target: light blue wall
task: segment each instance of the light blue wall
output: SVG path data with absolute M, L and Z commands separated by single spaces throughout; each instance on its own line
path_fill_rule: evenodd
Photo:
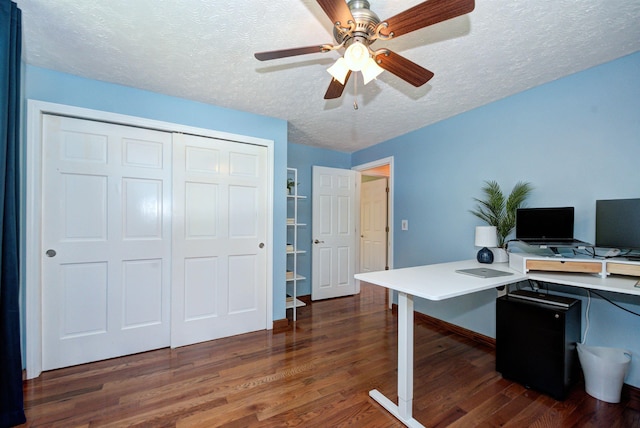
M 283 187 L 286 180 L 287 146 L 287 122 L 283 120 L 242 112 L 132 88 L 78 77 L 45 69 L 28 66 L 25 75 L 25 98 L 62 104 L 128 115 L 265 139 L 274 140 L 274 183 L 279 183 L 278 190 Z M 273 320 L 285 319 L 285 256 L 283 251 L 274 250 L 273 277 L 274 290 L 273 297 Z M 274 198 L 273 228 L 274 232 L 273 245 L 275 249 L 285 248 L 286 222 L 286 193 L 275 191 Z
M 299 222 L 308 225 L 299 229 L 298 241 L 300 248 L 308 250 L 306 254 L 299 256 L 298 261 L 298 273 L 308 279 L 297 283 L 297 294 L 302 296 L 311 294 L 311 274 L 312 240 L 311 215 L 312 165 L 347 169 L 351 168 L 351 155 L 347 153 L 312 147 L 298 144 L 288 143 L 288 166 L 298 169 L 299 194 L 307 196 L 307 200 L 301 200 L 298 206 Z
M 589 241 L 594 241 L 595 199 L 640 197 L 640 80 L 640 52 L 496 102 L 350 155 L 291 143 L 287 144 L 286 122 L 274 119 L 72 76 L 27 66 L 25 91 L 30 98 L 275 140 L 275 177 L 274 248 L 285 248 L 286 193 L 277 191 L 284 186 L 287 165 L 299 168 L 300 193 L 311 195 L 311 165 L 346 168 L 394 155 L 395 168 L 394 207 L 395 216 L 394 267 L 401 267 L 476 257 L 473 242 L 473 228 L 481 223 L 469 213 L 484 181 L 495 178 L 507 191 L 519 180 L 530 181 L 535 187 L 528 206 L 573 205 L 576 209 L 575 237 Z M 416 303 L 417 310 L 495 338 L 495 292 L 489 291 L 434 304 L 422 300 Z M 639 319 L 595 298 L 592 307 L 588 343 L 629 348 L 640 357 Z M 274 319 L 284 318 L 284 287 L 285 255 L 274 251 Z M 640 313 L 640 299 L 611 293 L 609 297 Z M 634 360 L 627 383 L 640 387 L 640 369 Z M 301 205 L 301 221 L 311 224 L 311 201 Z M 410 231 L 400 231 L 401 219 L 409 219 Z M 565 287 L 561 291 L 585 295 L 583 291 Z M 310 225 L 301 239 L 311 241 Z M 311 255 L 307 254 L 306 269 L 310 270 Z
M 518 180 L 531 182 L 535 189 L 528 201 L 530 207 L 575 206 L 575 237 L 593 243 L 595 235 L 595 200 L 611 198 L 640 198 L 640 52 L 620 59 L 532 89 L 352 154 L 352 164 L 357 165 L 394 155 L 395 168 L 394 205 L 394 268 L 473 258 L 478 250 L 473 246 L 474 228 L 482 223 L 468 211 L 474 207 L 473 197 L 482 197 L 481 190 L 484 180 L 495 180 L 508 192 Z M 422 300 L 416 303 L 417 310 L 495 338 L 495 291 L 489 291 L 443 302 L 433 303 Z M 597 299 L 591 310 L 591 328 L 587 343 L 628 348 L 640 359 L 640 319 Z M 640 298 L 610 293 L 609 297 L 640 313 Z M 626 383 L 640 387 L 640 364 L 635 360 Z M 408 218 L 410 227 L 408 231 L 400 231 L 400 221 Z M 585 294 L 581 289 L 569 289 L 572 293 Z

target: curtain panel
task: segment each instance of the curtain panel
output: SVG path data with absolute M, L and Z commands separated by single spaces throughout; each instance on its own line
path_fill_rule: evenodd
M 22 365 L 20 335 L 19 289 L 20 289 L 19 268 L 19 180 L 20 80 L 21 50 L 22 37 L 21 32 L 21 11 L 14 2 L 7 0 L 0 0 L 0 247 L 0 427 L 11 427 L 25 422 L 22 382 Z

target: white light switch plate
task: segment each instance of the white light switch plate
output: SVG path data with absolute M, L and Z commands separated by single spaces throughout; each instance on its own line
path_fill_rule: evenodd
M 401 223 L 401 229 L 404 231 L 408 230 L 408 220 L 402 220 Z

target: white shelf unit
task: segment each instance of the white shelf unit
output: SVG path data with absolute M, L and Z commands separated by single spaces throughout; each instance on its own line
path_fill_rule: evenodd
M 297 313 L 296 308 L 305 306 L 305 303 L 297 298 L 297 292 L 298 282 L 307 279 L 298 273 L 298 256 L 307 252 L 298 246 L 299 242 L 298 237 L 298 231 L 300 227 L 305 227 L 307 224 L 299 223 L 298 216 L 298 204 L 300 200 L 306 199 L 306 196 L 298 195 L 298 173 L 296 168 L 287 168 L 287 179 L 293 180 L 295 184 L 291 192 L 287 194 L 287 247 L 286 252 L 288 260 L 286 265 L 292 269 L 287 271 L 286 277 L 287 287 L 286 309 L 293 309 L 293 320 L 296 321 L 297 317 Z

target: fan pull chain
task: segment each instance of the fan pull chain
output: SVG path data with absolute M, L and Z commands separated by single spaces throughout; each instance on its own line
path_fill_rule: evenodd
M 353 106 L 354 110 L 358 110 L 357 97 L 357 80 L 358 82 L 357 73 L 354 77 L 353 82 L 354 80 L 354 99 Z

